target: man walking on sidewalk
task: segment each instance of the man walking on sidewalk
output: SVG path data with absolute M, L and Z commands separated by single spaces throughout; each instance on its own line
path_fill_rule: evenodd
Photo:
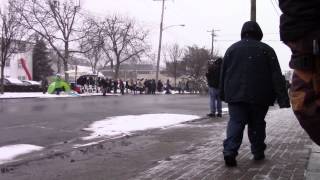
M 293 110 L 302 127 L 304 128 L 314 142 L 320 145 L 320 64 L 320 16 L 320 0 L 314 0 L 304 1 L 298 0 L 279 0 L 280 9 L 281 9 L 283 13 L 280 19 L 280 39 L 291 49 L 292 53 L 291 59 L 289 64 L 290 68 L 294 69 L 290 91 L 290 97 Z
M 258 24 L 253 21 L 249 21 L 243 24 L 241 35 L 241 40 L 229 47 L 225 54 L 223 61 L 222 68 L 220 85 L 221 95 L 222 99 L 228 103 L 230 118 L 227 127 L 227 136 L 224 142 L 224 148 L 223 152 L 226 166 L 237 166 L 236 157 L 242 141 L 244 128 L 248 123 L 248 135 L 251 145 L 251 150 L 255 160 L 261 160 L 265 158 L 264 152 L 266 148 L 265 140 L 266 136 L 266 123 L 264 119 L 267 113 L 269 106 L 273 105 L 276 99 L 281 108 L 290 107 L 288 95 L 285 85 L 285 80 L 281 73 L 281 71 L 277 57 L 273 49 L 265 43 L 260 42 L 263 36 L 263 34 Z
M 210 117 L 215 117 L 217 112 L 217 117 L 222 117 L 222 105 L 219 92 L 219 88 L 220 72 L 222 60 L 222 58 L 218 58 L 217 60 L 213 61 L 209 61 L 208 66 L 208 71 L 206 74 L 206 76 L 209 88 L 210 106 L 210 113 L 207 115 Z

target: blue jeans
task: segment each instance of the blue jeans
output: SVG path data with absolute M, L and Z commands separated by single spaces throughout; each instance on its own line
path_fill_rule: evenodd
M 264 142 L 266 137 L 266 123 L 264 119 L 267 113 L 269 106 L 263 106 L 254 104 L 242 103 L 228 103 L 230 119 L 227 126 L 227 136 L 223 144 L 224 148 L 223 152 L 224 156 L 234 156 L 234 157 L 238 155 L 238 151 L 242 142 L 243 136 L 243 132 L 246 124 L 248 124 L 248 134 L 249 140 L 251 144 L 251 151 L 254 155 L 257 154 L 264 153 L 266 146 Z
M 209 87 L 210 104 L 210 109 L 211 113 L 215 114 L 217 112 L 218 114 L 222 114 L 222 104 L 219 93 L 219 90 L 215 88 L 211 87 Z

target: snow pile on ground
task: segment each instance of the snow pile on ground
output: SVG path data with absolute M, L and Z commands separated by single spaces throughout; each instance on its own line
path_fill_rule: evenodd
M 23 93 L 8 93 L 0 94 L 0 99 L 3 98 L 3 99 L 8 98 L 24 98 L 39 97 L 54 97 L 57 95 L 45 94 L 38 92 L 33 92 L 29 93 L 25 92 Z
M 0 164 L 3 164 L 11 161 L 17 157 L 21 155 L 30 153 L 35 151 L 39 151 L 43 149 L 43 147 L 32 145 L 24 144 L 20 144 L 18 145 L 12 145 L 0 147 Z
M 44 94 L 41 92 L 33 92 L 27 93 L 29 92 L 26 92 L 22 93 L 8 93 L 0 94 L 0 99 L 18 98 L 49 98 L 66 97 L 70 97 L 87 96 L 102 96 L 102 93 L 86 93 L 82 94 L 72 93 L 61 93 L 60 95 L 52 94 L 47 94 L 49 93 Z M 105 94 L 108 96 L 113 96 L 116 94 Z
M 178 124 L 184 122 L 193 120 L 201 118 L 198 116 L 192 115 L 172 114 L 146 114 L 142 115 L 134 115 L 122 116 L 110 117 L 104 120 L 99 121 L 95 122 L 88 127 L 83 130 L 94 132 L 90 136 L 82 138 L 85 140 L 89 140 L 105 136 L 109 136 L 113 137 L 116 136 L 129 134 L 134 131 L 139 131 L 148 129 L 161 128 Z
M 26 92 L 22 93 L 5 93 L 1 95 L 0 93 L 0 99 L 15 98 L 48 98 L 65 97 L 73 97 L 76 95 L 72 94 L 65 94 L 63 93 L 59 95 L 53 94 L 47 94 L 49 93 L 44 94 L 41 92 L 33 92 L 27 93 L 29 92 Z
M 179 94 L 179 91 L 175 90 L 170 90 L 170 94 Z M 185 94 L 189 94 L 191 93 L 187 91 L 183 91 L 185 92 L 183 93 L 182 92 L 181 90 L 180 94 Z M 161 94 L 166 94 L 166 90 L 165 90 L 160 93 Z M 157 93 L 158 93 L 158 92 L 157 91 Z M 198 92 L 197 91 L 197 93 L 198 93 Z

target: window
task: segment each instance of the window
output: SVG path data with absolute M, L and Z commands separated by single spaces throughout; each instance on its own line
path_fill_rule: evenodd
M 18 69 L 21 69 L 22 68 L 22 64 L 20 60 L 18 62 Z
M 26 77 L 24 76 L 18 76 L 18 79 L 21 80 L 26 80 Z

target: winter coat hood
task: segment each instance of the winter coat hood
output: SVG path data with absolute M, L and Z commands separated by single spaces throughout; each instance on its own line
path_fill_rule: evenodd
M 245 22 L 242 28 L 241 33 L 241 39 L 254 39 L 258 41 L 261 41 L 263 36 L 263 33 L 260 27 L 257 22 L 252 21 L 248 21 L 246 22 Z

